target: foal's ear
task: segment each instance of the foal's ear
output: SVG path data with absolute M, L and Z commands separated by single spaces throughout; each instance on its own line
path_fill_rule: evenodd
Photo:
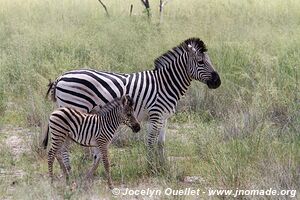
M 99 105 L 95 106 L 90 112 L 90 114 L 98 114 L 100 112 L 101 108 L 101 106 Z
M 128 104 L 131 108 L 133 105 L 133 100 L 129 95 L 125 95 L 127 96 Z
M 127 106 L 133 106 L 133 102 L 132 98 L 128 95 L 126 95 L 122 97 L 122 102 L 123 106 L 129 105 Z
M 121 98 L 121 102 L 123 106 L 126 106 L 127 104 L 128 99 L 127 101 L 127 96 L 128 95 L 124 96 Z

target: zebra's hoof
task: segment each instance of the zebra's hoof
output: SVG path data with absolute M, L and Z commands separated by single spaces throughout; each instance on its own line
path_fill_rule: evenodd
M 86 180 L 91 181 L 93 178 L 94 177 L 93 174 L 89 173 L 85 176 L 85 178 Z
M 112 191 L 114 191 L 114 187 L 115 188 L 113 185 L 109 185 L 109 189 Z

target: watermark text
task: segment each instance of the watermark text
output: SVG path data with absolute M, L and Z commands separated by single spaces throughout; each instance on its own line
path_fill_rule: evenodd
M 231 189 L 210 189 L 212 188 L 204 189 L 193 188 L 187 187 L 189 188 L 170 188 L 158 189 L 148 188 L 144 189 L 118 188 L 114 188 L 111 193 L 116 196 L 145 196 L 149 197 L 162 196 L 215 196 L 230 196 L 234 197 L 247 196 L 285 196 L 293 198 L 297 195 L 297 190 L 277 190 L 272 188 L 264 189 L 241 189 L 237 188 L 233 190 Z

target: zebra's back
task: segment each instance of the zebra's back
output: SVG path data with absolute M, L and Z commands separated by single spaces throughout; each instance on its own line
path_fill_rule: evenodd
M 93 107 L 97 105 L 101 105 L 103 106 L 107 103 L 118 97 L 123 96 L 125 92 L 126 76 L 125 74 L 116 74 L 105 72 L 100 72 L 92 70 L 75 70 L 66 73 L 59 77 L 56 81 L 55 92 L 54 92 L 58 107 L 70 107 L 78 109 L 82 111 L 87 112 L 91 111 Z
M 127 94 L 131 96 L 134 102 L 134 111 L 137 119 L 141 121 L 146 118 L 148 114 L 148 110 L 155 101 L 157 90 L 157 85 L 154 71 L 146 71 L 129 74 L 122 74 L 89 70 L 75 70 L 64 74 L 55 81 L 55 87 L 53 87 L 54 93 L 56 101 L 58 107 L 71 107 L 84 112 L 89 112 L 97 105 L 103 106 L 117 97 L 121 97 Z

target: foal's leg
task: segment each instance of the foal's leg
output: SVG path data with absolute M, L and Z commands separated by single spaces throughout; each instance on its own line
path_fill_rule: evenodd
M 57 159 L 60 165 L 61 170 L 62 168 L 63 173 L 66 178 L 66 182 L 68 183 L 69 179 L 69 177 L 71 169 L 70 165 L 69 156 L 68 148 L 64 143 L 61 148 L 58 151 L 56 155 L 56 159 Z
M 49 174 L 51 181 L 52 184 L 53 182 L 53 163 L 55 158 L 58 151 L 61 147 L 64 142 L 65 138 L 62 136 L 60 137 L 54 139 L 56 140 L 52 140 L 50 150 L 49 148 L 48 157 L 48 166 Z
M 97 147 L 92 147 L 93 161 L 94 166 L 99 158 L 101 161 L 101 156 L 100 149 Z
M 98 147 L 94 147 L 92 148 L 93 150 L 93 155 L 94 153 L 93 160 L 93 165 L 89 171 L 88 172 L 86 176 L 87 179 L 88 177 L 88 179 L 92 178 L 95 172 L 98 167 L 99 163 L 101 159 L 100 149 Z
M 102 153 L 102 158 L 106 174 L 108 181 L 108 185 L 111 190 L 113 187 L 111 178 L 110 169 L 110 164 L 108 156 L 108 144 L 106 144 L 104 145 L 99 147 L 100 149 L 101 155 Z

